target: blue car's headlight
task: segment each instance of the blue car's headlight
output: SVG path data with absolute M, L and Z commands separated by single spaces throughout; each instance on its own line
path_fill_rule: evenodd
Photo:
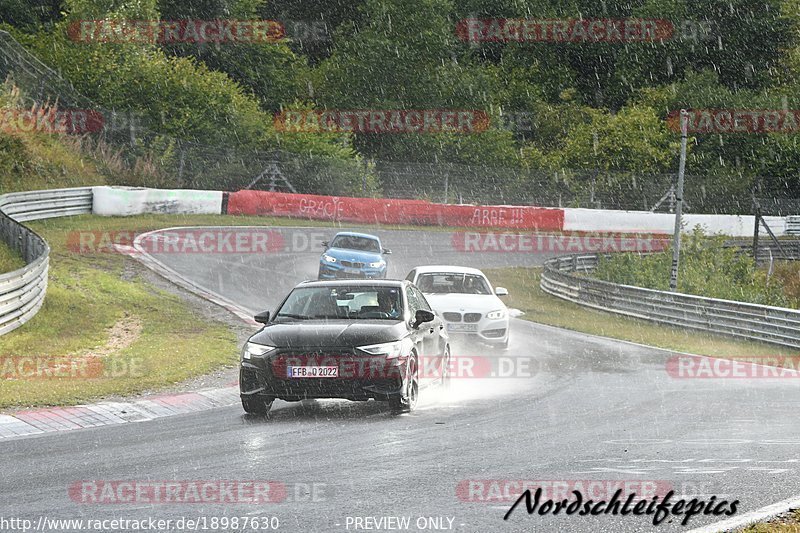
M 336 258 L 327 254 L 323 254 L 322 257 L 324 261 L 328 262 L 333 263 L 337 262 Z
M 382 259 L 381 261 L 373 262 L 369 263 L 369 267 L 374 268 L 379 268 L 384 266 L 386 264 L 385 263 Z

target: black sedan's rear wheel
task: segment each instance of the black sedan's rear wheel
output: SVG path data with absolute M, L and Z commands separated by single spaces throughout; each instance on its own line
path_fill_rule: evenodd
M 269 412 L 274 400 L 272 397 L 260 396 L 245 397 L 243 396 L 241 400 L 244 411 L 249 414 L 260 415 L 265 415 Z
M 416 406 L 418 400 L 419 390 L 419 383 L 417 358 L 413 356 L 408 359 L 402 393 L 389 397 L 390 408 L 396 412 L 411 412 Z

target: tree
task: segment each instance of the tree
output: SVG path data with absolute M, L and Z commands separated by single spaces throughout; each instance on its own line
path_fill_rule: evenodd
M 206 64 L 210 69 L 224 72 L 232 79 L 255 95 L 263 109 L 276 113 L 287 103 L 307 97 L 308 69 L 305 61 L 291 50 L 287 40 L 276 35 L 276 40 L 269 42 L 227 42 L 218 44 L 210 43 L 170 43 L 162 46 L 167 53 L 181 57 L 192 57 Z M 206 0 L 188 3 L 175 0 L 159 0 L 162 20 L 218 20 L 223 19 L 252 20 L 261 18 L 259 14 L 263 8 L 264 0 Z

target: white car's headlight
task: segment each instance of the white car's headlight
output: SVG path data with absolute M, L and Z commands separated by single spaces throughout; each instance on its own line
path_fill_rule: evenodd
M 392 342 L 358 347 L 358 349 L 372 355 L 382 355 L 388 358 L 396 358 L 400 356 L 403 350 L 403 342 L 401 341 Z
M 247 342 L 243 348 L 242 357 L 245 360 L 249 360 L 253 356 L 259 356 L 263 355 L 268 352 L 275 349 L 277 347 L 272 346 L 256 344 L 251 342 Z
M 337 262 L 336 258 L 327 254 L 323 254 L 323 259 L 327 262 L 333 263 Z
M 369 263 L 369 267 L 373 268 L 377 268 L 381 267 L 385 264 L 383 260 L 375 262 L 373 262 Z
M 507 313 L 506 309 L 498 309 L 500 310 L 495 310 L 490 312 L 486 315 L 488 319 L 493 319 L 493 320 L 505 318 Z

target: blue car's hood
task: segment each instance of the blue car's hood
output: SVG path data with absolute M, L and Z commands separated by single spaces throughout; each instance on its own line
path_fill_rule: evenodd
M 355 262 L 362 262 L 367 263 L 380 261 L 383 256 L 379 253 L 337 248 L 329 248 L 324 253 L 333 257 L 339 260 L 343 260 Z

